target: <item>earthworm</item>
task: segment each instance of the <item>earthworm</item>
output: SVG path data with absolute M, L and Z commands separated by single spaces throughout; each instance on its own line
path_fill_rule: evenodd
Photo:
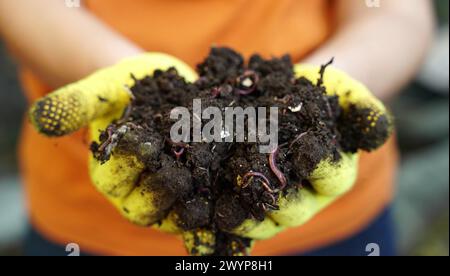
M 270 194 L 274 193 L 275 191 L 270 188 L 268 184 L 268 183 L 261 181 L 260 182 L 265 190 Z
M 278 154 L 279 148 L 277 147 L 276 149 L 272 151 L 269 155 L 269 165 L 273 173 L 275 174 L 279 181 L 281 185 L 280 184 L 279 190 L 283 190 L 286 186 L 287 185 L 287 181 L 285 176 L 280 170 L 277 166 L 276 162 L 276 158 Z
M 270 197 L 272 204 L 275 204 L 276 200 L 273 194 L 272 193 L 268 193 L 266 194 Z
M 211 89 L 211 96 L 214 98 L 218 98 L 216 97 L 220 96 L 221 92 L 220 89 L 221 88 L 215 87 Z
M 112 128 L 113 128 L 112 126 L 108 126 L 106 130 L 106 132 L 108 136 L 104 143 L 98 148 L 98 151 L 101 152 L 112 142 L 112 136 L 113 132 Z
M 173 153 L 175 154 L 177 161 L 178 161 L 180 157 L 181 157 L 185 150 L 184 146 L 183 148 L 182 146 L 179 150 L 175 150 L 174 148 Z
M 126 122 L 130 116 L 131 115 L 132 107 L 130 103 L 125 109 L 122 116 L 117 122 L 118 124 L 122 124 Z
M 279 206 L 267 203 L 263 203 L 267 206 L 271 208 L 269 209 L 278 210 L 279 210 Z
M 236 92 L 241 95 L 248 95 L 252 93 L 256 90 L 256 85 L 259 81 L 259 77 L 255 72 L 251 70 L 246 70 L 242 75 L 237 78 L 237 82 L 241 87 L 244 86 L 246 87 L 244 89 L 240 88 L 236 88 Z M 251 81 L 251 85 L 247 87 L 248 86 L 243 85 L 243 82 L 247 79 Z
M 183 154 L 185 150 L 185 149 L 189 147 L 188 145 L 180 142 L 178 143 L 174 142 L 170 139 L 165 140 L 173 147 L 178 147 L 181 149 L 173 149 L 172 151 L 176 157 L 177 161 L 179 160 L 179 159 Z
M 275 210 L 279 210 L 279 206 L 275 205 L 265 202 L 259 202 L 255 205 L 260 208 L 265 212 L 267 212 L 268 209 Z
M 258 206 L 256 207 L 260 207 L 265 213 L 267 210 L 266 205 L 264 203 L 260 202 L 259 201 L 256 205 Z
M 242 179 L 244 183 L 242 186 L 243 189 L 247 187 L 250 183 L 246 181 L 248 178 L 254 176 L 254 177 L 258 177 L 262 179 L 261 183 L 262 183 L 264 188 L 270 192 L 273 192 L 273 190 L 269 188 L 270 182 L 265 175 L 261 174 L 263 173 L 255 172 L 250 171 L 244 175 Z
M 297 142 L 306 135 L 308 134 L 307 130 L 306 132 L 304 132 L 300 134 L 290 143 L 289 148 L 290 148 Z

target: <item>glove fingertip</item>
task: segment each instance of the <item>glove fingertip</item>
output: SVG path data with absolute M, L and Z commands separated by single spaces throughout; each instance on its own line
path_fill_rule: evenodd
M 363 107 L 356 105 L 350 105 L 343 115 L 343 120 L 344 124 L 341 128 L 341 134 L 348 139 L 344 141 L 343 146 L 344 150 L 354 152 L 360 149 L 370 152 L 377 149 L 387 141 L 391 135 L 394 129 L 394 119 L 390 112 L 378 109 L 375 107 Z
M 328 159 L 322 161 L 311 175 L 309 180 L 315 191 L 321 195 L 330 196 L 339 196 L 349 191 L 353 186 L 356 181 L 358 168 L 358 154 L 350 154 L 342 153 L 339 161 L 335 161 Z
M 190 255 L 195 256 L 202 256 L 209 255 L 213 254 L 215 250 L 215 246 L 216 242 L 214 233 L 211 231 L 203 229 L 198 229 L 196 230 L 184 232 L 182 236 L 183 238 L 186 249 Z
M 76 111 L 80 108 L 80 101 L 75 97 L 62 97 L 56 94 L 51 94 L 34 103 L 30 109 L 29 116 L 31 123 L 39 133 L 43 134 L 50 137 L 56 137 L 65 135 L 74 132 L 83 126 L 83 115 Z

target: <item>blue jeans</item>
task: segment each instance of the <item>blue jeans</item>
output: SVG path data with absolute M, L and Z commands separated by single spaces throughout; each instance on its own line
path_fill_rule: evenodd
M 368 227 L 357 234 L 347 239 L 325 247 L 301 254 L 301 256 L 366 256 L 369 254 L 366 250 L 366 246 L 371 243 L 378 244 L 380 251 L 380 255 L 385 256 L 391 256 L 395 255 L 394 235 L 392 225 L 390 209 L 386 209 L 383 213 L 378 216 Z M 54 243 L 44 238 L 35 229 L 30 229 L 25 240 L 24 251 L 25 255 L 32 256 L 67 256 L 69 253 L 65 251 L 65 247 Z M 81 255 L 89 255 L 89 252 L 81 252 Z
M 393 225 L 392 221 L 391 210 L 388 208 L 382 213 L 366 228 L 357 234 L 344 240 L 338 242 L 306 253 L 300 254 L 302 256 L 367 256 L 373 251 L 366 247 L 370 244 L 374 244 L 379 250 L 380 256 L 395 256 L 396 254 L 395 242 Z

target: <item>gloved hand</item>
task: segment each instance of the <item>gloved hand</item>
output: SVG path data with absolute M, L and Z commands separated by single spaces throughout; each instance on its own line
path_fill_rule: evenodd
M 132 76 L 139 79 L 151 74 L 157 69 L 165 70 L 174 66 L 187 81 L 194 81 L 197 77 L 196 73 L 187 65 L 181 61 L 169 55 L 158 53 L 150 53 L 127 59 L 111 67 L 100 70 L 84 79 L 61 88 L 34 103 L 30 110 L 30 118 L 32 123 L 39 132 L 48 136 L 62 136 L 73 132 L 89 124 L 91 141 L 99 141 L 99 131 L 104 130 L 114 120 L 120 118 L 130 100 L 130 92 L 126 86 L 131 87 L 134 83 Z M 134 156 L 113 154 L 109 160 L 102 164 L 90 154 L 89 161 L 89 168 L 92 181 L 96 188 L 109 199 L 125 218 L 136 224 L 143 226 L 149 226 L 162 219 L 170 203 L 165 203 L 159 201 L 161 191 L 152 189 L 152 182 L 155 178 L 138 179 L 145 166 Z M 171 232 L 178 231 L 174 224 L 168 219 L 156 227 Z
M 125 107 L 129 103 L 130 95 L 124 85 L 133 85 L 132 73 L 138 80 L 156 69 L 166 69 L 173 66 L 189 81 L 196 80 L 196 74 L 187 65 L 172 57 L 157 53 L 144 55 L 126 60 L 115 66 L 101 70 L 85 79 L 57 90 L 35 103 L 30 110 L 31 123 L 42 133 L 49 136 L 63 136 L 89 124 L 91 131 L 91 139 L 98 142 L 99 130 L 104 130 L 115 119 L 120 118 Z M 124 216 L 134 223 L 144 226 L 153 225 L 163 219 L 162 223 L 155 226 L 164 231 L 182 234 L 187 248 L 191 254 L 204 255 L 213 253 L 216 237 L 210 231 L 201 229 L 182 233 L 174 223 L 176 219 L 173 213 L 162 219 L 171 204 L 158 201 L 160 191 L 151 188 L 154 178 L 138 179 L 144 166 L 136 157 L 114 154 L 108 161 L 102 164 L 90 155 L 90 173 L 94 184 L 118 209 Z M 278 203 L 280 210 L 270 212 L 265 220 L 261 222 L 249 219 L 230 232 L 237 235 L 254 239 L 268 239 L 288 227 L 294 227 L 303 224 L 322 209 L 351 188 L 356 179 L 358 154 L 350 154 L 342 153 L 342 159 L 338 164 L 331 162 L 331 158 L 322 161 L 311 175 L 309 179 L 314 189 L 305 188 L 293 193 L 288 191 L 280 196 Z M 355 130 L 365 135 L 372 135 L 372 129 L 378 129 L 390 125 L 390 119 L 382 103 L 375 99 L 365 87 L 338 70 L 327 68 L 323 84 L 329 94 L 336 94 L 340 96 L 340 103 L 344 110 L 356 107 L 368 110 L 369 122 L 355 118 Z M 298 64 L 295 69 L 298 77 L 303 76 L 315 82 L 319 79 L 319 67 Z M 243 252 L 239 245 L 231 243 L 232 250 L 239 254 Z M 386 140 L 382 138 L 376 146 L 380 146 Z M 389 126 L 385 131 L 387 137 L 391 131 Z
M 347 153 L 341 152 L 341 158 L 339 162 L 332 162 L 332 156 L 321 161 L 308 179 L 312 186 L 290 191 L 285 191 L 279 195 L 278 202 L 279 210 L 273 211 L 267 211 L 267 216 L 262 222 L 255 219 L 248 219 L 230 232 L 236 235 L 257 240 L 261 240 L 270 238 L 287 228 L 300 226 L 305 223 L 326 207 L 352 188 L 356 180 L 358 168 L 358 153 Z M 350 121 L 353 134 L 368 138 L 369 144 L 361 143 L 358 148 L 370 151 L 377 149 L 385 142 L 392 132 L 392 119 L 383 104 L 361 83 L 353 79 L 343 72 L 330 66 L 326 68 L 323 79 L 320 78 L 321 67 L 304 64 L 298 64 L 294 69 L 297 78 L 304 77 L 316 84 L 320 80 L 325 88 L 328 95 L 339 95 L 339 103 L 343 110 L 344 114 L 355 110 L 359 111 L 344 118 Z M 189 233 L 188 236 L 192 241 L 197 234 L 197 247 L 193 246 L 196 252 L 211 252 L 209 246 L 213 244 L 213 235 L 202 230 L 197 233 Z M 242 254 L 242 250 L 236 249 L 236 254 Z

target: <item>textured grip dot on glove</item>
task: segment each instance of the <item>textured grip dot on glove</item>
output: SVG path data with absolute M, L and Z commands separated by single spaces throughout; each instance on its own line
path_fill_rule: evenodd
M 42 133 L 49 136 L 61 136 L 76 130 L 82 125 L 85 120 L 80 112 L 81 104 L 78 98 L 74 95 L 63 96 L 57 95 L 51 95 L 40 100 L 34 104 L 30 114 L 33 125 Z

